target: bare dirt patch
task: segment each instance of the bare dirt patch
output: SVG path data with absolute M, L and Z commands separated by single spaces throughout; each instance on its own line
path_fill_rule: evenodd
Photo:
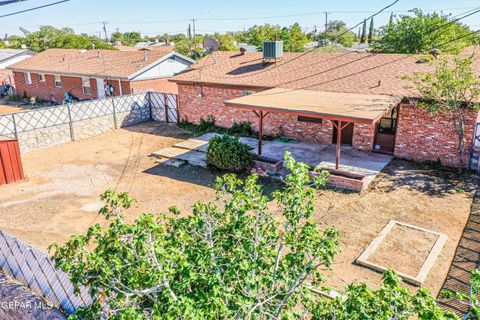
M 88 227 L 95 223 L 106 225 L 105 220 L 96 214 L 100 194 L 108 188 L 128 192 L 138 200 L 127 213 L 127 219 L 131 221 L 143 213 L 165 212 L 171 205 L 175 205 L 186 214 L 191 213 L 191 206 L 197 201 L 211 201 L 216 198 L 212 188 L 218 173 L 205 169 L 191 166 L 176 168 L 158 164 L 156 159 L 149 156 L 154 151 L 171 146 L 188 139 L 191 135 L 175 127 L 151 122 L 136 126 L 113 131 L 94 137 L 29 153 L 23 154 L 24 166 L 27 177 L 25 181 L 0 187 L 0 228 L 44 250 L 53 242 L 64 243 L 71 235 L 85 232 Z M 363 282 L 376 286 L 381 282 L 382 274 L 357 265 L 355 261 L 390 220 L 396 220 L 446 234 L 448 240 L 427 279 L 424 286 L 436 294 L 442 286 L 470 211 L 472 200 L 472 191 L 476 186 L 474 178 L 468 174 L 461 176 L 431 167 L 395 160 L 375 180 L 369 191 L 360 194 L 335 190 L 319 191 L 316 201 L 317 212 L 313 219 L 322 226 L 334 226 L 340 230 L 342 251 L 335 260 L 333 271 L 326 271 L 326 285 L 339 290 L 352 281 Z M 264 181 L 267 195 L 277 183 L 269 180 Z
M 415 229 L 402 225 L 396 224 L 390 231 L 380 245 L 368 258 L 369 261 L 409 275 L 417 275 L 430 252 L 438 238 L 438 235 Z

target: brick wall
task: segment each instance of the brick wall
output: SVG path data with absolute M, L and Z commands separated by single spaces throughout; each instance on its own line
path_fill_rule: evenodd
M 450 116 L 431 113 L 421 107 L 409 105 L 402 105 L 400 109 L 395 149 L 394 156 L 421 162 L 430 161 L 440 161 L 443 165 L 453 167 L 458 166 L 457 148 L 458 142 L 457 135 L 454 130 L 454 126 Z M 465 150 L 469 152 L 472 142 L 472 138 L 475 121 L 477 117 L 477 113 L 473 111 L 468 116 L 466 128 L 465 127 L 467 141 Z M 469 155 L 465 154 L 465 161 Z
M 35 97 L 46 100 L 51 100 L 52 94 L 58 104 L 63 101 L 63 96 L 65 92 L 70 92 L 81 100 L 97 99 L 97 92 L 96 79 L 90 77 L 91 95 L 84 95 L 82 89 L 82 82 L 81 77 L 77 77 L 61 76 L 62 86 L 61 88 L 55 87 L 54 80 L 54 75 L 45 74 L 45 81 L 40 81 L 39 74 L 37 73 L 31 73 L 32 84 L 25 84 L 24 73 L 15 71 L 14 75 L 16 91 L 18 95 L 23 95 L 25 92 L 28 97 Z M 122 81 L 122 90 L 123 95 L 129 94 L 131 93 L 129 81 Z M 118 80 L 106 81 L 115 87 L 115 96 L 119 95 L 120 93 Z
M 176 94 L 178 93 L 178 88 L 176 83 L 171 82 L 167 79 L 153 79 L 154 80 L 131 81 L 130 85 L 132 89 L 132 93 L 142 93 L 146 91 L 152 91 L 161 93 Z
M 371 125 L 365 124 L 354 124 L 354 128 L 352 146 L 357 149 L 362 150 L 372 151 L 374 146 L 375 132 L 375 127 Z
M 231 127 L 235 121 L 238 122 L 246 121 L 251 122 L 254 130 L 258 130 L 258 119 L 252 111 L 247 111 L 225 105 L 224 101 L 242 96 L 242 89 L 227 87 L 203 86 L 203 98 L 199 96 L 202 91 L 200 86 L 188 84 L 178 84 L 179 111 L 180 119 L 189 121 L 197 124 L 203 116 L 204 120 L 210 115 L 214 116 L 218 126 Z M 271 113 L 264 118 L 264 133 L 268 135 L 274 135 L 280 133 L 284 136 L 300 140 L 328 144 L 332 143 L 333 127 L 330 121 L 323 121 L 323 123 L 299 122 L 296 116 L 273 113 Z

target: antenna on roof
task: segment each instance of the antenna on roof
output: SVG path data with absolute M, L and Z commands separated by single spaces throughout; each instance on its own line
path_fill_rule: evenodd
M 216 40 L 212 38 L 205 38 L 203 42 L 204 47 L 207 53 L 211 53 L 215 51 L 218 51 L 220 46 L 217 40 Z M 212 54 L 208 56 L 213 58 L 215 64 L 216 62 L 216 61 Z
M 204 48 L 209 52 L 218 51 L 220 46 L 216 39 L 210 38 L 205 38 L 203 42 Z

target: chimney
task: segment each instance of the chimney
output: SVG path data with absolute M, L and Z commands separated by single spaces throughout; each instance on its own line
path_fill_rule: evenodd
M 245 55 L 247 50 L 247 49 L 243 47 L 240 48 L 240 53 L 241 55 Z
M 144 61 L 147 62 L 148 61 L 148 57 L 147 50 L 143 50 L 144 52 Z

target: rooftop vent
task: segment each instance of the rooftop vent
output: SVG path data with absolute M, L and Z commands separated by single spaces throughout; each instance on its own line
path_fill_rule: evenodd
M 268 41 L 263 43 L 263 58 L 266 60 L 275 59 L 279 59 L 283 57 L 283 41 Z

